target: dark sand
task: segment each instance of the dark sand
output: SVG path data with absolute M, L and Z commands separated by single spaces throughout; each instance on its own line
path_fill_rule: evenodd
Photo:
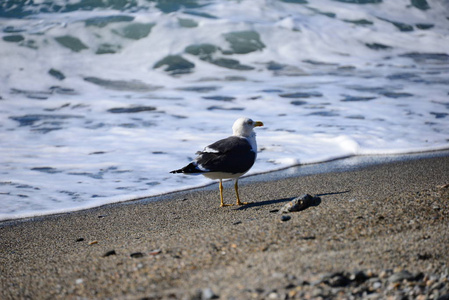
M 394 300 L 404 296 L 419 299 L 437 299 L 448 291 L 449 235 L 449 187 L 442 187 L 449 183 L 449 156 L 445 156 L 371 166 L 347 172 L 318 174 L 242 185 L 240 191 L 242 200 L 257 203 L 241 207 L 219 208 L 218 189 L 202 189 L 167 195 L 157 202 L 141 201 L 102 207 L 85 211 L 39 218 L 0 223 L 0 253 L 1 299 L 160 299 L 232 299 L 345 298 L 349 297 L 379 299 L 389 296 Z M 282 221 L 278 210 L 293 197 L 305 194 L 320 195 L 321 204 L 288 215 L 290 220 Z M 225 201 L 235 202 L 232 185 L 225 189 Z M 406 277 L 397 279 L 398 274 Z

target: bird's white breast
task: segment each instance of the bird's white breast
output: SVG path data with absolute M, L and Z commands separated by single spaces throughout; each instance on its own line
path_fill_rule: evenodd
M 257 149 L 256 134 L 253 132 L 250 136 L 246 138 L 248 141 L 252 149 L 252 150 L 256 155 L 257 157 Z

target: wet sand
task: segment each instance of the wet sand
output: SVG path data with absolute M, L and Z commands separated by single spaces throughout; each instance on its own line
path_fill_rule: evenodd
M 0 223 L 0 241 L 1 299 L 215 299 L 307 299 L 345 299 L 349 297 L 378 299 L 404 297 L 416 299 L 441 299 L 448 293 L 449 265 L 449 156 L 444 156 L 369 166 L 351 171 L 326 173 L 244 184 L 245 179 L 241 180 L 240 194 L 243 201 L 254 201 L 253 205 L 219 208 L 218 187 L 175 193 L 158 198 L 107 206 L 78 212 Z M 321 202 L 302 211 L 281 215 L 278 210 L 293 198 L 306 194 L 319 195 Z M 231 183 L 225 184 L 225 200 L 229 203 L 236 201 Z

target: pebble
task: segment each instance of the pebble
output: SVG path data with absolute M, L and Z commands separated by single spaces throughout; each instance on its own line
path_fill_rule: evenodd
M 332 287 L 343 287 L 349 285 L 351 282 L 350 278 L 348 278 L 347 274 L 338 272 L 336 273 L 332 273 L 328 275 L 324 276 L 324 279 L 323 277 L 322 282 Z
M 202 290 L 201 295 L 201 299 L 203 300 L 218 299 L 219 297 L 219 296 L 215 294 L 211 288 L 206 288 Z
M 427 260 L 433 257 L 431 256 L 433 255 L 427 254 L 429 253 L 424 253 L 422 254 L 418 253 L 417 256 L 418 259 L 421 260 Z
M 156 255 L 160 254 L 162 251 L 161 249 L 156 249 L 151 251 L 147 254 L 155 256 Z
M 382 287 L 382 283 L 379 281 L 377 281 L 373 283 L 372 286 L 374 289 L 380 289 Z
M 133 252 L 135 253 L 131 253 L 130 256 L 130 257 L 135 258 L 140 258 L 144 256 L 143 253 L 139 252 Z
M 109 250 L 111 251 L 107 251 L 103 256 L 103 257 L 107 257 L 112 255 L 116 255 L 116 251 L 114 250 Z
M 280 219 L 282 222 L 285 222 L 290 220 L 291 218 L 291 216 L 286 215 L 282 215 Z
M 304 278 L 300 278 L 283 276 L 284 280 L 283 284 L 276 289 L 264 293 L 263 299 L 306 299 L 310 298 L 315 299 L 426 299 L 449 300 L 449 286 L 448 282 L 449 276 L 446 272 L 440 272 L 436 274 L 412 273 L 407 270 L 402 270 L 398 268 L 394 270 L 388 269 L 377 272 L 371 270 L 345 271 L 328 273 L 309 281 Z M 258 298 L 262 295 L 258 292 L 255 298 L 260 299 Z
M 358 271 L 353 274 L 350 275 L 350 280 L 358 282 L 363 282 L 370 278 L 369 277 L 364 271 Z
M 321 199 L 320 198 L 316 196 L 314 197 L 308 194 L 303 195 L 303 196 L 295 198 L 283 206 L 279 211 L 279 213 L 284 213 L 295 212 L 303 210 L 311 206 L 316 206 L 320 204 L 321 203 Z
M 405 280 L 411 280 L 415 277 L 412 274 L 407 271 L 401 271 L 391 275 L 388 279 L 388 280 L 390 283 L 394 283 L 399 282 Z

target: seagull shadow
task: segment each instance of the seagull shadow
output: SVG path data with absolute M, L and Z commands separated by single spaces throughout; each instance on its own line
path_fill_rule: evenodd
M 284 198 L 282 199 L 269 200 L 258 202 L 248 203 L 248 204 L 241 206 L 235 209 L 236 210 L 244 210 L 250 208 L 257 207 L 274 204 L 287 202 L 293 199 L 294 198 Z
M 245 210 L 250 208 L 266 206 L 267 205 L 282 203 L 288 202 L 296 198 L 297 197 L 289 197 L 291 198 L 276 199 L 272 200 L 268 200 L 259 202 L 249 203 L 245 205 L 235 209 L 236 210 Z M 326 196 L 344 194 L 350 192 L 350 190 L 345 190 L 347 191 L 336 192 L 324 193 L 315 195 L 314 197 L 314 201 L 310 202 L 304 209 L 306 209 L 309 207 L 317 206 L 321 204 L 321 199 L 318 197 Z
M 351 190 L 345 190 L 347 191 L 335 192 L 326 193 L 320 194 L 315 195 L 318 197 L 324 196 L 335 195 L 343 194 L 351 192 Z

